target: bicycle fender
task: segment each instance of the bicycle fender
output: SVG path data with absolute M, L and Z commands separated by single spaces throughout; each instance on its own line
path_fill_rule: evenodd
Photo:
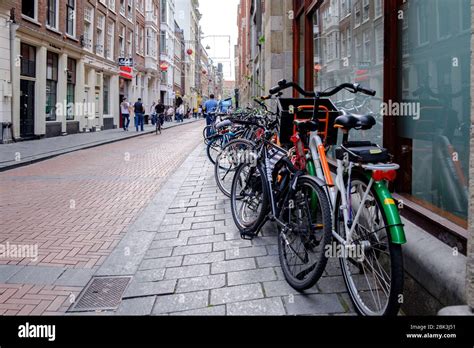
M 392 243 L 402 245 L 407 243 L 406 236 L 404 231 L 403 224 L 401 220 L 399 212 L 398 207 L 387 187 L 383 182 L 374 182 L 374 189 L 383 208 L 386 216 Z
M 326 183 L 319 178 L 315 176 L 309 175 L 304 175 L 300 176 L 303 177 L 313 181 L 320 187 L 324 189 L 327 185 Z

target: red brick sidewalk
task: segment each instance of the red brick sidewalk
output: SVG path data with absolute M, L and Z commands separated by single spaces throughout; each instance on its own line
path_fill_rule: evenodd
M 29 166 L 0 173 L 0 209 L 2 218 L 0 222 L 0 244 L 38 245 L 38 258 L 35 263 L 30 259 L 0 258 L 0 264 L 54 266 L 89 269 L 101 264 L 119 242 L 126 228 L 137 216 L 158 191 L 165 180 L 185 159 L 201 140 L 202 122 L 169 129 L 160 136 L 150 135 L 69 154 Z M 0 284 L 0 314 L 36 314 L 61 311 L 67 303 L 67 295 L 80 293 L 81 288 Z

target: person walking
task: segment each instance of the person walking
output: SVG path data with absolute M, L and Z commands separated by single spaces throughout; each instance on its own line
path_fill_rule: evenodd
M 123 126 L 124 131 L 128 131 L 128 130 L 130 123 L 130 105 L 127 100 L 128 99 L 124 97 L 121 104 L 121 112 L 122 116 Z
M 145 109 L 143 105 L 141 97 L 137 99 L 139 100 L 134 104 L 135 122 L 136 131 L 139 132 L 139 126 L 142 133 L 144 130 L 144 117 Z
M 185 111 L 184 104 L 181 104 L 178 109 L 176 115 L 177 119 L 178 124 L 179 122 L 183 123 L 184 121 L 184 115 Z
M 168 119 L 171 123 L 173 120 L 173 118 L 175 114 L 174 108 L 171 105 L 168 109 L 167 114 Z
M 209 113 L 215 112 L 218 106 L 218 104 L 213 93 L 212 95 L 211 93 L 210 98 L 204 105 L 205 114 L 206 118 L 206 122 L 207 126 L 211 125 L 214 121 L 214 117 Z

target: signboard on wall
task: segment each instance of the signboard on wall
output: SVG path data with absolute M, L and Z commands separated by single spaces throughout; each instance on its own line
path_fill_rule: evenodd
M 118 61 L 119 66 L 121 67 L 125 66 L 126 67 L 133 67 L 133 58 L 119 58 Z

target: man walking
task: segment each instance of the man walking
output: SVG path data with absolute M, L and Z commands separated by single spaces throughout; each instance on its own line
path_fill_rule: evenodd
M 128 130 L 130 123 L 130 105 L 127 100 L 127 98 L 123 98 L 121 105 L 121 110 L 123 123 L 123 127 L 124 131 L 128 131 Z
M 164 120 L 165 107 L 163 103 L 160 100 L 159 103 L 155 106 L 155 110 L 157 117 L 157 121 L 161 123 L 162 127 L 163 126 Z
M 211 93 L 210 98 L 204 105 L 204 109 L 206 118 L 206 122 L 207 126 L 211 125 L 214 121 L 214 117 L 211 115 L 209 114 L 216 111 L 218 104 L 213 93 L 212 95 Z
M 145 111 L 144 107 L 142 103 L 142 99 L 138 97 L 138 101 L 134 104 L 135 122 L 136 131 L 139 132 L 139 125 L 143 133 L 144 129 L 144 115 Z

